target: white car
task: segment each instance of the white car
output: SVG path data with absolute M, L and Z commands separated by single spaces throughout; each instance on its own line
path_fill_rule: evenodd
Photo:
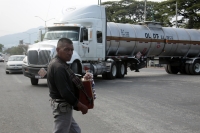
M 2 54 L 0 54 L 0 62 L 4 62 L 4 59 Z
M 8 74 L 14 72 L 22 72 L 22 68 L 23 60 L 25 56 L 26 55 L 13 55 L 9 57 L 7 62 L 6 65 L 6 74 Z

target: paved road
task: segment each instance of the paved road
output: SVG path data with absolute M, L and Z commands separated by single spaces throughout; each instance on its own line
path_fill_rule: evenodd
M 200 133 L 200 127 L 199 125 L 200 121 L 200 76 L 176 75 L 172 75 L 166 74 L 163 68 L 144 68 L 140 73 L 130 72 L 124 79 L 108 80 L 102 80 L 100 76 L 95 79 L 96 86 L 97 98 L 95 102 L 95 108 L 85 115 L 83 115 L 79 112 L 74 112 L 74 117 L 79 124 L 82 130 L 82 133 Z M 46 80 L 40 80 L 38 86 L 32 86 L 29 79 L 20 74 L 5 74 L 5 63 L 0 63 L 0 115 L 0 133 L 51 133 L 53 121 L 49 104 L 48 89 L 46 82 Z

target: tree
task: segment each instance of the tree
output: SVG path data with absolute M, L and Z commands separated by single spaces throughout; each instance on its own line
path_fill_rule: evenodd
M 175 14 L 176 16 L 176 1 L 178 4 L 178 19 L 177 24 L 178 22 L 178 27 L 189 28 L 189 29 L 194 28 L 199 29 L 200 27 L 200 0 L 165 0 L 167 1 L 159 2 L 153 2 L 147 1 L 146 9 L 147 11 L 146 17 L 146 21 L 154 21 L 163 23 L 163 26 L 171 27 L 176 25 Z M 137 23 L 143 21 L 144 21 L 144 1 L 128 0 L 123 0 L 119 1 L 110 2 L 112 1 L 110 1 L 102 3 L 106 8 L 107 21 L 109 22 L 126 23 Z
M 2 44 L 0 44 L 0 51 L 1 53 L 4 47 L 4 45 Z
M 137 23 L 143 21 L 144 21 L 144 3 L 143 1 L 129 0 L 120 0 L 122 1 L 118 1 L 110 2 L 110 1 L 102 3 L 106 8 L 106 13 L 108 23 L 109 22 L 126 23 Z M 147 11 L 149 11 L 146 15 L 147 21 L 152 21 L 154 20 L 154 16 L 153 14 L 154 8 L 157 4 L 157 2 L 147 2 L 147 7 L 146 5 Z
M 178 23 L 178 27 L 188 28 L 190 29 L 194 28 L 199 29 L 200 27 L 200 12 L 199 14 L 200 8 L 200 1 L 198 0 L 166 0 L 168 1 L 164 1 L 159 4 L 158 5 L 155 9 L 157 12 L 157 14 L 155 14 L 161 18 L 159 19 L 165 23 L 165 26 L 174 26 L 176 23 L 175 17 L 176 13 L 176 1 L 178 4 L 178 14 L 179 18 L 177 22 Z
M 23 45 L 14 46 L 5 50 L 5 52 L 10 54 L 13 55 L 21 55 L 25 53 L 26 53 L 26 52 L 28 48 L 28 47 L 29 46 L 25 45 L 21 44 Z

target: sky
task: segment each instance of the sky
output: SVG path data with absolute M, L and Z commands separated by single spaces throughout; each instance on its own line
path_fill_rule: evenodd
M 47 26 L 59 21 L 59 17 L 61 12 L 64 7 L 79 5 L 85 5 L 98 4 L 98 0 L 46 0 L 0 0 L 0 37 L 5 35 L 18 33 L 20 32 L 24 32 L 28 30 L 33 28 L 37 28 L 40 26 L 45 26 L 45 20 Z M 118 0 L 101 0 L 101 2 L 112 1 L 120 1 Z M 163 0 L 146 0 L 149 1 L 155 1 L 160 2 Z M 39 16 L 37 17 L 34 16 Z

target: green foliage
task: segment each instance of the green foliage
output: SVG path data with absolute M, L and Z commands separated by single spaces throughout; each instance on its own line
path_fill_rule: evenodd
M 139 4 L 141 3 L 134 0 L 120 0 L 122 1 L 109 2 L 111 1 L 102 3 L 106 8 L 106 12 L 107 20 L 108 22 L 125 23 L 134 23 L 138 22 L 142 20 L 142 16 L 141 11 L 144 11 L 140 9 L 144 7 Z
M 0 44 L 0 51 L 1 53 L 4 47 L 4 45 L 2 44 Z
M 178 22 L 178 27 L 191 28 L 189 29 L 194 28 L 199 29 L 200 27 L 200 0 L 167 0 L 166 1 L 160 2 L 155 2 L 147 1 L 146 8 L 147 13 L 146 14 L 146 21 L 154 21 L 163 23 L 163 26 L 171 27 L 176 25 L 176 19 L 175 21 L 176 11 L 176 1 L 177 1 L 178 5 L 178 19 L 177 24 Z M 109 22 L 126 23 L 137 23 L 143 21 L 144 21 L 144 9 L 145 5 L 144 1 L 128 0 L 123 0 L 119 1 L 113 1 L 115 2 L 110 1 L 102 3 L 106 8 L 107 21 Z
M 19 46 L 14 46 L 5 50 L 4 52 L 12 55 L 19 55 L 23 54 L 27 51 L 28 47 L 27 45 L 17 45 Z
M 176 1 L 177 3 L 178 9 L 177 13 L 179 17 L 178 18 L 178 27 L 189 28 L 189 29 L 196 28 L 200 28 L 200 13 L 199 15 L 200 7 L 200 1 L 198 0 L 166 0 L 168 1 L 161 2 L 158 6 L 156 10 L 160 11 L 159 12 L 158 14 L 163 18 L 167 18 L 165 20 L 163 19 L 167 26 L 174 26 L 176 23 L 176 19 L 172 20 L 173 17 L 174 19 L 176 12 Z

